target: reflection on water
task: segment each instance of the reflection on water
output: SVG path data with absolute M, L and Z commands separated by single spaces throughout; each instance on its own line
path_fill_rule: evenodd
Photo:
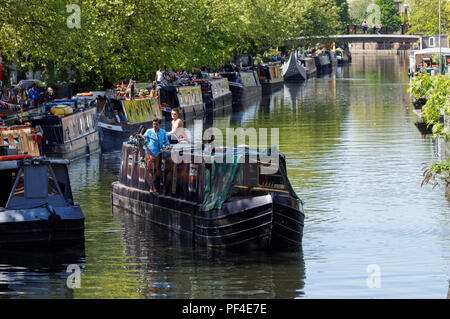
M 166 297 L 179 298 L 293 298 L 298 296 L 299 292 L 303 289 L 305 268 L 302 252 L 266 253 L 262 252 L 244 253 L 228 252 L 194 248 L 189 239 L 181 238 L 176 233 L 170 233 L 138 216 L 133 215 L 115 207 L 113 211 L 114 220 L 118 221 L 123 229 L 122 240 L 124 249 L 123 256 L 133 256 L 126 267 L 134 272 L 143 286 L 142 294 L 147 297 L 154 298 Z
M 78 246 L 67 248 L 59 248 L 37 249 L 33 248 L 19 249 L 0 249 L 0 298 L 69 298 L 73 298 L 72 289 L 67 288 L 66 282 L 69 274 L 67 270 L 68 265 L 72 264 L 81 265 L 85 262 L 85 248 L 83 244 Z
M 286 155 L 289 179 L 295 190 L 305 203 L 306 216 L 302 252 L 265 252 L 237 254 L 192 247 L 191 243 L 126 212 L 111 207 L 111 183 L 117 179 L 120 163 L 120 152 L 95 155 L 72 163 L 70 169 L 74 198 L 81 206 L 86 216 L 85 256 L 75 261 L 54 259 L 53 266 L 36 266 L 17 251 L 19 258 L 0 259 L 0 297 L 100 298 L 392 298 L 445 298 L 448 290 L 450 255 L 450 202 L 442 189 L 421 188 L 422 166 L 436 159 L 436 145 L 429 135 L 424 137 L 415 126 L 416 117 L 410 105 L 404 56 L 354 56 L 352 64 L 341 67 L 331 74 L 299 83 L 290 83 L 259 102 L 233 109 L 233 114 L 208 120 L 203 127 L 278 128 L 280 133 L 278 147 Z M 66 289 L 66 264 L 73 262 L 83 264 L 81 289 Z M 368 266 L 376 264 L 380 270 L 381 288 L 367 287 Z M 36 259 L 48 262 L 49 256 L 38 254 Z

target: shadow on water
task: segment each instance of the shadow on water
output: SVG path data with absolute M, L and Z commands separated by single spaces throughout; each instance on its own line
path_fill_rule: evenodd
M 305 264 L 302 251 L 269 252 L 265 251 L 240 252 L 216 250 L 202 247 L 194 247 L 191 239 L 181 237 L 176 233 L 160 227 L 141 217 L 132 214 L 120 208 L 113 207 L 113 219 L 121 224 L 122 232 L 122 242 L 125 256 L 135 256 L 130 261 L 129 266 L 139 273 L 140 281 L 146 282 L 146 289 L 142 292 L 149 298 L 160 297 L 171 298 L 294 298 L 303 296 L 305 274 Z
M 0 249 L 0 298 L 71 298 L 73 290 L 67 287 L 67 279 L 71 272 L 67 272 L 68 266 L 73 264 L 81 266 L 85 261 L 85 247 L 83 243 L 67 248 L 35 248 L 5 249 Z

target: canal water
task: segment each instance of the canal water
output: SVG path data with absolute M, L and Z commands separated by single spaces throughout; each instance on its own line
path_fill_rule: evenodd
M 332 75 L 310 79 L 304 83 L 290 84 L 257 103 L 241 108 L 228 117 L 215 119 L 214 127 L 279 128 L 279 148 L 286 155 L 289 178 L 296 192 L 304 202 L 306 215 L 302 250 L 283 252 L 224 252 L 192 247 L 191 243 L 124 211 L 111 208 L 111 183 L 117 179 L 120 161 L 120 152 L 96 155 L 71 163 L 70 172 L 75 201 L 81 205 L 86 216 L 85 247 L 55 252 L 25 251 L 2 251 L 0 257 L 0 298 L 410 298 L 445 298 L 448 291 L 450 272 L 450 200 L 441 188 L 421 187 L 423 167 L 437 158 L 437 149 L 431 137 L 422 135 L 414 124 L 416 120 L 408 95 L 407 56 L 355 56 L 352 64 L 338 68 Z M 77 272 L 66 272 L 70 264 L 80 265 L 79 288 L 68 289 L 67 278 Z

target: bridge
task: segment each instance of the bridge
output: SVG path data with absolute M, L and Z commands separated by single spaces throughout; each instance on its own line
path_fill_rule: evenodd
M 415 43 L 420 40 L 421 36 L 419 35 L 413 35 L 391 34 L 350 34 L 346 35 L 332 35 L 328 36 L 328 38 L 337 40 L 335 42 L 355 43 L 355 42 L 359 43 L 366 42 L 379 42 L 402 43 Z
M 366 49 L 399 49 L 406 50 L 413 49 L 414 45 L 421 39 L 420 35 L 389 34 L 388 34 L 346 34 L 342 35 L 315 36 L 307 37 L 299 37 L 288 41 L 289 44 L 294 45 L 300 44 L 303 42 L 315 39 L 319 42 L 329 43 L 334 42 L 337 44 L 344 44 L 353 43 L 352 48 L 365 50 Z

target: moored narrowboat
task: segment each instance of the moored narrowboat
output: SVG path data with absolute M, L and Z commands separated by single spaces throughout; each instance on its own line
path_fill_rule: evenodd
M 300 58 L 300 61 L 302 65 L 305 69 L 307 74 L 307 78 L 309 78 L 313 76 L 317 73 L 317 68 L 313 57 L 308 57 L 304 56 Z
M 0 150 L 0 176 L 2 181 L 0 196 L 0 248 L 12 246 L 37 245 L 45 246 L 72 243 L 81 243 L 84 239 L 84 216 L 79 206 L 74 204 L 72 195 L 67 167 L 70 161 L 62 159 L 54 159 L 39 157 L 38 137 L 30 127 L 19 127 L 2 128 L 2 132 L 11 131 L 7 142 L 3 134 Z
M 207 76 L 202 79 L 195 80 L 192 82 L 198 83 L 201 87 L 202 97 L 205 104 L 205 110 L 207 114 L 218 115 L 224 115 L 228 114 L 231 110 L 232 104 L 232 94 L 230 90 L 227 78 L 223 78 L 219 76 L 215 76 L 211 77 Z M 207 75 L 206 72 L 202 74 Z
M 270 64 L 268 65 L 259 65 L 254 68 L 257 73 L 260 83 L 262 87 L 262 94 L 265 95 L 270 94 L 275 91 L 281 89 L 283 86 L 283 79 L 281 69 L 279 64 Z
M 99 151 L 100 145 L 99 133 L 97 127 L 97 111 L 95 107 L 77 107 L 77 100 L 60 100 L 48 104 L 43 107 L 44 113 L 23 118 L 23 122 L 30 122 L 32 126 L 39 126 L 42 130 L 42 155 L 49 157 L 69 159 L 70 160 L 86 156 L 92 153 Z
M 329 56 L 325 53 L 318 53 L 320 54 L 314 56 L 315 63 L 317 70 L 317 75 L 319 76 L 321 75 L 330 73 L 332 70 L 331 62 Z
M 232 100 L 233 104 L 242 105 L 246 105 L 252 102 L 259 101 L 262 96 L 262 88 L 256 72 L 252 70 L 241 70 L 237 72 L 221 72 L 220 75 L 227 78 L 229 83 L 229 87 L 232 93 Z
M 211 154 L 202 153 L 202 149 L 195 149 L 189 144 L 176 144 L 170 152 L 166 152 L 161 161 L 159 178 L 152 180 L 146 167 L 143 148 L 124 142 L 122 150 L 122 159 L 119 180 L 112 184 L 112 204 L 137 215 L 142 216 L 159 225 L 184 237 L 190 238 L 195 245 L 216 248 L 247 248 L 256 249 L 297 248 L 301 246 L 304 220 L 303 204 L 296 194 L 289 182 L 286 171 L 285 157 L 275 149 L 270 149 L 266 152 L 258 152 L 243 148 L 218 148 Z M 149 191 L 150 184 L 158 186 L 156 190 Z M 208 149 L 211 144 L 205 144 L 203 149 Z
M 142 125 L 151 126 L 151 123 L 154 118 L 162 118 L 162 112 L 159 104 L 157 98 L 148 96 L 131 99 L 124 96 L 115 90 L 107 90 L 104 98 L 97 98 L 98 121 L 98 125 L 100 133 L 101 143 L 101 147 L 103 151 L 120 150 L 123 142 L 136 133 Z
M 164 114 L 169 117 L 171 109 L 177 107 L 179 111 L 180 118 L 185 121 L 204 118 L 205 112 L 205 104 L 202 95 L 202 87 L 199 85 L 194 84 L 190 85 L 182 85 L 184 86 L 176 85 L 162 86 L 158 88 L 158 100 L 161 107 L 164 111 Z
M 289 59 L 282 67 L 282 75 L 285 81 L 302 81 L 307 79 L 307 74 L 306 70 L 303 66 L 299 60 L 298 62 L 297 56 L 293 51 L 290 55 Z

